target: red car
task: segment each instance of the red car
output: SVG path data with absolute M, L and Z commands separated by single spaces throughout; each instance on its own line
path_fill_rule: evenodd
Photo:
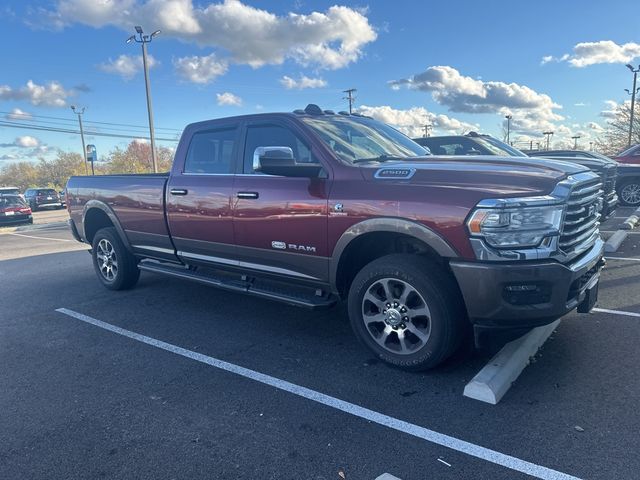
M 620 153 L 616 156 L 614 158 L 617 162 L 625 164 L 640 164 L 640 144 L 637 144 Z
M 0 195 L 0 226 L 9 224 L 24 223 L 33 223 L 32 210 L 18 195 Z

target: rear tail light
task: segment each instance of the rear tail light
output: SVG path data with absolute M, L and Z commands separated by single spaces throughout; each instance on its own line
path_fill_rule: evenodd
M 30 207 L 25 207 L 27 208 L 21 208 L 20 211 L 21 213 L 30 214 L 32 213 L 32 211 Z

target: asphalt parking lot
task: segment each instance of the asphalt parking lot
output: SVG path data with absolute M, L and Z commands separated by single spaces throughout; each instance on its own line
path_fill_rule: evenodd
M 0 234 L 0 413 L 0 478 L 275 478 L 341 479 L 373 479 L 386 471 L 402 479 L 508 479 L 529 477 L 609 479 L 637 478 L 640 467 L 640 419 L 637 414 L 640 380 L 636 370 L 640 360 L 640 231 L 631 232 L 617 253 L 611 254 L 600 285 L 599 311 L 586 315 L 569 314 L 498 405 L 492 406 L 461 396 L 465 385 L 491 358 L 485 353 L 464 351 L 437 370 L 417 374 L 401 372 L 381 364 L 355 342 L 343 308 L 322 312 L 312 312 L 145 273 L 135 289 L 124 292 L 105 291 L 96 278 L 86 248 L 75 242 L 63 227 Z M 606 236 L 631 212 L 622 210 L 602 227 Z M 87 319 L 105 322 L 108 326 L 87 323 Z M 63 308 L 76 316 L 55 311 Z

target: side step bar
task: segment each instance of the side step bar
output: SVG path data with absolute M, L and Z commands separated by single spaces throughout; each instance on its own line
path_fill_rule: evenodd
M 168 264 L 152 260 L 143 260 L 138 264 L 138 268 L 143 271 L 163 274 L 196 282 L 230 291 L 282 302 L 290 305 L 312 309 L 325 309 L 331 307 L 337 303 L 337 297 L 311 287 L 289 286 L 280 282 L 268 281 L 239 275 L 235 278 L 225 273 L 219 273 L 213 270 L 198 267 L 191 269 L 173 264 Z

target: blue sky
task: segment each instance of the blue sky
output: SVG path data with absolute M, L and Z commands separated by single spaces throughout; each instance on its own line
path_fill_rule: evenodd
M 408 134 L 417 135 L 423 123 L 432 123 L 436 134 L 476 129 L 500 137 L 504 114 L 513 114 L 513 141 L 536 140 L 544 128 L 556 131 L 555 141 L 566 141 L 576 133 L 586 145 L 606 127 L 606 112 L 627 98 L 623 88 L 631 88 L 632 77 L 624 63 L 640 64 L 639 6 L 635 1 L 581 2 L 476 2 L 378 1 L 367 3 L 293 1 L 127 0 L 65 0 L 41 2 L 13 0 L 0 7 L 1 64 L 0 97 L 0 163 L 54 155 L 56 149 L 77 150 L 80 143 L 78 135 L 9 126 L 18 123 L 33 127 L 76 129 L 70 104 L 85 106 L 87 130 L 145 137 L 145 129 L 123 125 L 147 125 L 144 83 L 139 64 L 140 46 L 124 42 L 138 23 L 147 31 L 163 30 L 148 48 L 156 63 L 151 70 L 153 100 L 158 138 L 174 138 L 189 121 L 263 111 L 289 111 L 312 102 L 333 110 L 347 109 L 341 90 L 357 87 L 356 106 L 366 113 L 396 125 Z M 89 139 L 102 154 L 117 145 L 125 145 L 130 139 L 96 136 Z

